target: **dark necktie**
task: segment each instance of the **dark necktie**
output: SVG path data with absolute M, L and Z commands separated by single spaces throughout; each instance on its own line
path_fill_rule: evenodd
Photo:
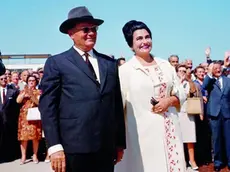
M 4 104 L 6 99 L 5 90 L 5 88 L 3 88 L 3 95 L 2 93 L 3 97 L 3 102 L 2 103 Z
M 85 58 L 85 61 L 93 75 L 93 77 L 94 77 L 96 81 L 98 86 L 101 84 L 99 83 L 96 75 L 96 74 L 92 65 L 90 61 L 89 60 L 89 54 L 87 53 L 84 54 Z

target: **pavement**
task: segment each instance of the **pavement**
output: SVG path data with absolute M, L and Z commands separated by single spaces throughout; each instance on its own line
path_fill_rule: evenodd
M 37 164 L 33 163 L 32 160 L 30 160 L 26 161 L 26 163 L 22 165 L 20 165 L 20 160 L 16 160 L 8 163 L 4 163 L 0 164 L 0 172 L 52 172 L 52 170 L 50 164 L 51 163 L 40 162 Z
M 51 168 L 50 163 L 40 162 L 37 164 L 35 164 L 31 161 L 33 160 L 28 160 L 24 165 L 20 165 L 20 160 L 16 160 L 8 163 L 4 163 L 0 164 L 0 172 L 53 172 Z M 213 164 L 209 164 L 211 165 L 199 167 L 199 172 L 213 172 Z M 223 169 L 222 168 L 221 172 L 230 172 L 227 169 L 227 168 Z M 187 172 L 195 172 L 190 168 L 189 169 L 188 167 Z M 198 170 L 196 171 L 198 172 Z

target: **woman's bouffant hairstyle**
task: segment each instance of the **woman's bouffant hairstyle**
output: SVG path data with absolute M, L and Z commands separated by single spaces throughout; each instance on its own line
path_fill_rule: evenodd
M 144 23 L 140 21 L 132 20 L 128 22 L 123 26 L 122 30 L 126 41 L 130 48 L 131 47 L 133 46 L 133 33 L 137 30 L 141 29 L 145 29 L 149 34 L 152 39 L 152 34 L 150 30 L 145 23 Z

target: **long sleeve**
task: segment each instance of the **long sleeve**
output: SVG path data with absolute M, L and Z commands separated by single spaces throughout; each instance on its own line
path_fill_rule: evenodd
M 206 77 L 205 77 L 202 85 L 203 89 L 208 90 L 211 85 L 215 82 L 215 79 L 210 77 L 211 76 L 206 75 Z
M 126 74 L 127 74 L 122 65 L 120 68 L 119 66 L 119 75 L 120 83 L 122 98 L 123 105 L 124 109 L 126 108 L 127 92 L 128 88 L 127 90 L 127 85 L 128 79 L 127 81 Z
M 117 148 L 121 148 L 125 149 L 126 147 L 126 139 L 125 132 L 126 134 L 125 127 L 125 120 L 123 106 L 122 101 L 121 90 L 119 77 L 118 68 L 116 64 L 116 67 L 116 99 L 115 101 L 116 105 L 116 112 L 117 128 L 117 139 L 116 144 Z
M 54 58 L 53 57 L 49 57 L 46 62 L 44 69 L 44 75 L 41 82 L 41 87 L 42 93 L 40 98 L 39 107 L 41 114 L 42 123 L 47 142 L 49 147 L 53 146 L 61 144 L 60 143 L 59 132 L 58 123 L 59 119 L 58 118 L 58 107 L 60 100 L 61 86 L 60 77 L 61 77 Z

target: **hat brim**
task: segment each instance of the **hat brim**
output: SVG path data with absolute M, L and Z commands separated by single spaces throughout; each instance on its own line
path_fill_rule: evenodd
M 68 30 L 69 30 L 75 27 L 76 24 L 82 22 L 88 22 L 94 24 L 98 26 L 102 24 L 103 22 L 104 24 L 104 21 L 100 19 L 90 18 L 71 18 L 73 19 L 68 19 L 63 22 L 60 26 L 59 28 L 60 32 L 65 33 L 63 34 L 68 34 Z

